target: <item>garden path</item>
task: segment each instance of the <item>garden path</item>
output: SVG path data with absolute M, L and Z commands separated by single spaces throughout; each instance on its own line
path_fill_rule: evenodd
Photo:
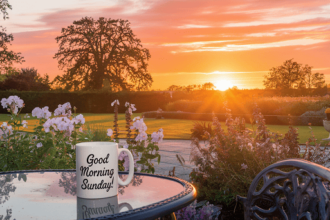
M 190 162 L 189 158 L 191 150 L 191 140 L 163 140 L 159 145 L 159 153 L 161 156 L 161 161 L 158 165 L 157 161 L 154 162 L 155 166 L 155 174 L 169 175 L 169 171 L 175 167 L 175 176 L 185 180 L 189 181 L 189 175 L 193 168 L 196 166 Z M 185 161 L 185 167 L 182 167 L 176 157 L 177 154 L 182 156 Z M 126 141 L 121 138 L 119 143 L 123 143 Z
M 155 169 L 155 174 L 169 175 L 169 171 L 175 167 L 175 176 L 176 176 L 189 182 L 189 175 L 193 168 L 197 168 L 192 162 L 191 164 L 189 159 L 191 150 L 191 140 L 163 140 L 159 145 L 159 153 L 161 156 L 161 162 L 158 164 L 156 160 L 154 161 Z M 185 167 L 182 167 L 178 160 L 176 156 L 177 154 L 182 156 L 185 161 Z M 305 149 L 305 145 L 299 145 L 302 147 L 300 153 L 304 153 Z M 121 144 L 125 143 L 125 139 L 120 139 L 119 143 Z

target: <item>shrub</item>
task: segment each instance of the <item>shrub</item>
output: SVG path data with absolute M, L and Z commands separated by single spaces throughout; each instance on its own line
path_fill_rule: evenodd
M 202 201 L 198 203 L 197 202 L 196 200 L 188 206 L 179 210 L 175 212 L 176 218 L 179 220 L 202 220 L 217 219 L 221 212 L 221 209 L 218 208 L 206 201 Z
M 165 108 L 166 111 L 171 111 L 176 112 L 178 111 L 194 113 L 214 113 L 218 114 L 220 113 L 225 114 L 225 109 L 222 104 L 225 100 L 227 103 L 227 107 L 233 110 L 231 114 L 238 115 L 252 115 L 255 102 L 259 106 L 260 112 L 264 115 L 282 115 L 286 116 L 289 114 L 293 116 L 299 116 L 308 111 L 317 111 L 325 107 L 330 107 L 330 101 L 328 96 L 322 97 L 264 97 L 242 96 L 239 95 L 235 96 L 230 96 L 224 97 L 219 94 L 215 94 L 211 96 L 204 94 L 206 96 L 195 96 L 199 99 L 189 100 L 178 100 L 167 104 Z M 191 97 L 196 97 L 192 95 Z
M 304 155 L 300 155 L 300 147 L 298 141 L 298 136 L 297 129 L 289 125 L 289 130 L 283 137 L 276 133 L 270 132 L 265 125 L 265 120 L 259 109 L 255 108 L 253 115 L 254 122 L 252 130 L 245 127 L 245 120 L 241 118 L 237 118 L 233 119 L 230 110 L 227 109 L 227 118 L 226 123 L 227 131 L 224 130 L 216 117 L 214 119 L 212 125 L 213 134 L 205 131 L 206 141 L 204 145 L 200 143 L 199 139 L 195 135 L 192 144 L 191 160 L 198 167 L 190 173 L 190 177 L 197 189 L 198 200 L 207 200 L 214 204 L 220 203 L 228 205 L 232 202 L 236 195 L 246 196 L 250 185 L 255 176 L 262 170 L 271 164 L 287 158 L 301 158 L 310 159 L 323 165 L 329 158 L 329 153 L 325 153 L 319 146 L 311 147 L 310 144 L 315 139 L 310 139 L 307 145 L 308 149 L 306 150 Z M 198 130 L 197 134 L 200 134 L 199 128 L 194 127 L 193 132 Z
M 204 104 L 202 101 L 184 100 L 176 100 L 178 101 L 171 102 L 166 105 L 165 108 L 166 111 L 176 111 L 191 112 L 195 112 Z
M 10 96 L 8 99 L 4 98 L 1 101 L 2 106 L 10 113 L 8 122 L 4 122 L 0 127 L 0 171 L 43 169 L 75 169 L 76 164 L 75 155 L 75 145 L 80 142 L 97 141 L 111 141 L 112 130 L 108 128 L 108 133 L 104 130 L 99 129 L 83 131 L 83 126 L 85 122 L 83 115 L 72 114 L 71 106 L 69 102 L 61 105 L 54 111 L 53 117 L 47 106 L 42 108 L 37 107 L 32 110 L 32 116 L 39 118 L 39 125 L 35 127 L 33 133 L 23 132 L 28 125 L 27 121 L 22 119 L 20 113 L 24 105 L 24 101 L 17 96 Z M 130 139 L 122 147 L 128 148 L 135 156 L 136 168 L 143 172 L 154 173 L 153 159 L 158 158 L 158 164 L 160 161 L 160 156 L 158 152 L 158 142 L 162 141 L 163 137 L 162 129 L 149 135 L 145 132 L 147 128 L 142 119 L 135 119 L 140 121 L 128 129 L 130 130 L 137 130 L 135 139 Z M 120 170 L 128 169 L 129 161 L 127 155 L 121 154 L 119 157 Z
M 125 101 L 136 103 L 137 112 L 156 110 L 160 108 L 164 109 L 166 104 L 171 101 L 169 93 L 165 92 L 119 92 L 115 93 L 102 91 L 76 92 L 56 91 L 32 92 L 34 91 L 0 91 L 0 100 L 9 96 L 14 95 L 21 97 L 26 102 L 26 107 L 22 109 L 22 113 L 28 113 L 32 111 L 34 107 L 39 105 L 41 103 L 49 107 L 50 111 L 54 111 L 57 107 L 58 103 L 63 103 L 70 102 L 72 105 L 77 107 L 81 113 L 104 113 L 113 112 L 113 108 L 110 103 L 115 99 L 118 99 L 121 103 L 125 103 Z M 118 112 L 123 113 L 126 109 L 124 105 L 121 105 Z M 0 108 L 0 113 L 6 113 L 6 110 Z
M 193 138 L 197 138 L 199 140 L 205 140 L 208 138 L 205 136 L 205 132 L 206 132 L 212 136 L 213 135 L 213 131 L 212 126 L 210 123 L 200 122 L 194 122 L 193 129 L 191 129 L 192 132 L 191 137 Z

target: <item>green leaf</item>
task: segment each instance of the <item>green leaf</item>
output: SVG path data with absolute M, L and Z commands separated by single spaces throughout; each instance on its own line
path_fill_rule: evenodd
M 158 155 L 146 154 L 145 153 L 145 157 L 148 159 L 155 159 L 157 156 Z

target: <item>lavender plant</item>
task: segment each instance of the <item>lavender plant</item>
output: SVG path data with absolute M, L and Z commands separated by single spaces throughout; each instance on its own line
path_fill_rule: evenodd
M 114 135 L 114 139 L 118 139 L 119 134 L 118 121 L 118 108 L 119 102 L 120 101 L 116 100 L 112 102 L 111 105 L 112 106 L 114 106 L 114 126 L 113 124 L 114 129 L 113 131 Z
M 207 201 L 204 205 L 205 200 L 199 203 L 198 204 L 196 200 L 188 206 L 179 210 L 175 212 L 177 220 L 201 220 L 218 219 L 219 213 L 220 215 L 220 210 L 218 209 L 214 209 L 214 205 L 208 203 Z
M 131 118 L 133 111 L 136 111 L 135 105 L 133 104 L 131 104 L 127 102 L 125 103 L 125 107 L 127 107 L 127 109 L 125 113 L 126 124 L 127 138 L 128 139 L 132 138 L 131 137 L 131 124 L 132 120 Z

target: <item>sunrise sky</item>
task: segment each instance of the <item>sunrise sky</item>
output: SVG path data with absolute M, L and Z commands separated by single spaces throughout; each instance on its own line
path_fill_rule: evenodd
M 172 85 L 202 84 L 206 82 L 212 82 L 219 85 L 224 84 L 231 84 L 240 88 L 263 88 L 263 77 L 271 67 L 279 66 L 286 60 L 293 58 L 297 62 L 313 66 L 314 72 L 318 71 L 325 74 L 326 82 L 330 84 L 330 0 L 292 0 L 288 1 L 280 0 L 200 0 L 58 0 L 54 1 L 36 0 L 10 0 L 13 10 L 8 11 L 10 19 L 0 21 L 3 26 L 7 28 L 7 32 L 15 34 L 12 49 L 16 52 L 21 52 L 26 61 L 21 67 L 36 67 L 41 74 L 48 73 L 52 79 L 57 75 L 64 73 L 57 68 L 57 60 L 53 59 L 54 54 L 58 51 L 58 46 L 54 38 L 60 35 L 61 28 L 66 27 L 74 21 L 86 16 L 97 18 L 102 17 L 129 20 L 133 31 L 141 40 L 143 45 L 150 50 L 149 70 L 154 81 L 151 89 L 165 89 Z

